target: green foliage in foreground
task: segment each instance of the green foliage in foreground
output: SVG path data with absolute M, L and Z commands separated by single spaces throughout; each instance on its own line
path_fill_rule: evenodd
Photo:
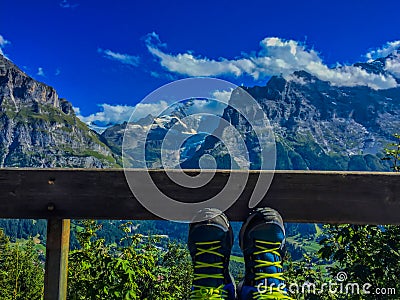
M 352 225 L 347 224 L 343 225 L 326 225 L 325 228 L 327 235 L 326 239 L 321 240 L 322 247 L 319 254 L 322 259 L 330 260 L 337 263 L 333 266 L 329 267 L 329 272 L 334 275 L 344 271 L 347 275 L 346 282 L 358 283 L 361 288 L 365 284 L 369 284 L 372 286 L 367 290 L 374 292 L 375 288 L 394 288 L 397 292 L 396 296 L 368 295 L 347 297 L 347 299 L 399 299 L 400 287 L 400 256 L 399 252 L 400 246 L 400 227 L 396 226 Z
M 9 240 L 0 228 L 0 300 L 24 300 L 29 299 L 31 300 L 42 299 L 43 293 L 43 289 L 44 271 L 43 266 L 39 259 L 38 253 L 32 240 L 23 244 L 16 243 L 12 245 Z
M 126 234 L 121 243 L 128 246 L 106 245 L 104 239 L 96 239 L 96 232 L 99 228 L 94 220 L 82 221 L 82 230 L 76 235 L 81 248 L 70 253 L 69 261 L 68 288 L 68 299 L 74 300 L 83 299 L 184 299 L 189 292 L 192 274 L 191 265 L 187 251 L 178 245 L 169 243 L 168 249 L 161 249 L 157 247 L 158 239 L 136 234 L 132 235 L 129 222 L 121 228 Z
M 387 160 L 391 162 L 391 169 L 396 172 L 400 172 L 400 134 L 394 134 L 393 137 L 394 137 L 396 141 L 387 145 L 384 149 L 385 156 L 382 160 Z
M 296 299 L 319 299 L 323 300 L 338 299 L 352 299 L 356 300 L 367 299 L 400 299 L 400 256 L 399 252 L 400 246 L 400 226 L 351 225 L 345 224 L 343 225 L 325 225 L 323 229 L 324 238 L 320 240 L 321 248 L 317 254 L 318 261 L 306 255 L 303 260 L 294 262 L 289 259 L 285 275 L 288 286 L 293 285 L 292 296 Z M 377 288 L 379 293 L 385 293 L 385 295 L 377 294 Z
M 167 247 L 163 248 L 158 246 L 161 237 L 149 237 L 137 234 L 131 234 L 131 224 L 127 223 L 121 229 L 124 235 L 119 246 L 115 244 L 107 245 L 104 240 L 95 236 L 99 226 L 95 220 L 82 221 L 77 237 L 80 248 L 70 252 L 69 259 L 68 282 L 68 300 L 94 299 L 146 299 L 150 300 L 165 299 L 186 299 L 190 292 L 192 277 L 192 268 L 189 254 L 185 247 L 174 243 L 162 243 Z M 38 300 L 43 299 L 44 277 L 44 265 L 40 260 L 38 251 L 31 239 L 24 243 L 11 244 L 9 240 L 0 229 L 0 300 Z

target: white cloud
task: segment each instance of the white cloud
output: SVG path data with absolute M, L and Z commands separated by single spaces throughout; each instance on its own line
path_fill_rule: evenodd
M 104 50 L 99 48 L 98 51 L 98 53 L 102 54 L 105 58 L 107 58 L 111 60 L 117 61 L 121 63 L 133 66 L 138 66 L 140 60 L 139 56 L 134 56 L 127 54 L 125 54 L 114 52 L 108 49 Z
M 167 45 L 166 43 L 162 43 L 158 34 L 154 32 L 150 32 L 152 33 L 148 33 L 144 38 L 144 42 L 145 40 L 146 45 L 154 45 L 158 47 L 158 48 L 163 47 L 164 49 Z
M 73 109 L 75 113 L 77 116 L 81 116 L 81 112 L 79 107 L 77 107 L 73 106 Z
M 297 76 L 296 74 L 294 74 L 287 76 L 286 80 L 287 79 L 289 81 L 296 83 L 300 85 L 303 85 L 307 84 L 307 80 L 306 82 L 305 78 Z M 315 82 L 315 80 L 310 80 L 313 82 Z
M 392 74 L 398 78 L 400 78 L 400 54 L 396 54 L 391 58 L 386 60 L 385 69 Z
M 131 121 L 136 121 L 141 118 L 148 116 L 150 114 L 154 116 L 159 114 L 158 113 L 161 111 L 163 111 L 168 108 L 168 104 L 166 101 L 162 100 L 160 102 L 154 103 L 145 103 L 147 104 L 140 103 L 135 106 L 135 113 L 136 119 Z
M 400 48 L 400 40 L 396 41 L 386 43 L 382 48 L 372 50 L 366 54 L 366 57 L 371 61 L 379 58 L 386 57 L 392 53 L 396 50 Z
M 59 3 L 59 4 L 61 8 L 67 8 L 65 9 L 69 8 L 72 9 L 77 7 L 80 5 L 78 4 L 72 4 L 68 1 L 66 0 L 64 0 Z
M 233 88 L 232 88 L 228 90 L 217 90 L 213 92 L 213 97 L 217 100 L 226 104 L 228 104 L 233 90 Z
M 11 43 L 7 40 L 1 35 L 0 36 L 0 54 L 3 55 L 4 55 L 2 50 L 6 45 L 11 44 Z
M 185 75 L 194 76 L 210 76 L 226 74 L 234 74 L 235 76 L 239 76 L 243 73 L 241 69 L 237 66 L 241 62 L 233 61 L 229 61 L 224 59 L 219 61 L 211 60 L 207 58 L 194 57 L 191 53 L 178 54 L 174 56 L 163 52 L 157 48 L 153 47 L 148 47 L 149 51 L 154 55 L 161 59 L 161 65 L 169 70 L 169 71 Z
M 366 54 L 366 56 L 370 62 L 379 58 L 385 58 L 391 55 L 390 57 L 385 60 L 385 70 L 394 75 L 395 77 L 400 78 L 400 40 L 389 42 L 380 48 L 372 50 Z
M 215 98 L 216 99 L 221 101 L 209 100 L 208 101 L 203 99 L 199 100 L 192 100 L 192 105 L 187 108 L 186 110 L 186 114 L 190 115 L 195 114 L 205 114 L 218 115 L 222 115 L 224 110 L 225 109 L 227 105 L 225 101 Z
M 135 109 L 135 116 L 138 118 L 132 121 L 136 121 L 141 118 L 148 116 L 150 113 L 155 115 L 158 111 L 166 109 L 168 106 L 167 102 L 161 101 L 157 103 L 147 104 L 142 104 L 140 103 L 135 106 L 121 105 L 99 104 L 100 111 L 96 112 L 96 113 L 85 116 L 82 115 L 79 107 L 74 107 L 74 110 L 78 118 L 95 130 L 98 131 L 104 130 L 105 128 L 111 124 L 120 124 L 124 122 L 129 120 Z
M 150 71 L 150 76 L 155 77 L 153 78 L 157 78 L 166 79 L 172 81 L 176 80 L 175 76 L 169 73 L 162 72 Z
M 46 77 L 45 73 L 42 67 L 39 67 L 37 72 L 36 75 L 44 77 Z
M 190 76 L 216 76 L 225 75 L 238 77 L 245 75 L 249 75 L 256 79 L 276 75 L 282 75 L 286 78 L 291 75 L 296 71 L 303 70 L 317 77 L 322 80 L 329 81 L 331 84 L 339 86 L 368 86 L 374 89 L 384 89 L 397 86 L 396 80 L 391 75 L 371 74 L 359 67 L 351 66 L 340 66 L 333 68 L 328 67 L 322 60 L 318 52 L 313 49 L 308 49 L 304 44 L 291 40 L 285 40 L 275 37 L 270 38 L 266 38 L 260 42 L 260 49 L 257 54 L 247 55 L 243 53 L 241 57 L 234 59 L 228 59 L 224 58 L 212 59 L 206 57 L 196 56 L 189 52 L 173 55 L 161 50 L 160 47 L 152 42 L 155 39 L 146 39 L 147 47 L 151 54 L 159 58 L 161 65 L 169 71 L 183 75 Z
M 56 76 L 60 75 L 61 74 L 61 70 L 57 68 L 54 74 Z
M 80 109 L 75 108 L 75 111 L 78 117 L 84 122 L 88 124 L 94 123 L 106 125 L 108 124 L 121 123 L 128 120 L 133 112 L 134 108 L 133 106 L 121 105 L 99 104 L 100 111 L 90 115 L 86 116 L 82 116 Z

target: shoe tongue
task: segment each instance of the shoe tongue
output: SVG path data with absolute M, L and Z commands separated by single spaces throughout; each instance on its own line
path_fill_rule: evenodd
M 198 280 L 194 281 L 194 285 L 197 285 L 207 287 L 211 287 L 215 288 L 220 286 L 224 284 L 224 279 L 220 278 L 203 278 Z M 195 270 L 195 274 L 206 274 L 211 276 L 214 275 L 222 275 L 224 270 L 225 269 L 214 267 L 206 267 L 204 268 L 196 268 Z M 198 259 L 199 262 L 205 262 L 213 264 L 213 263 L 217 264 L 223 261 L 223 258 L 215 255 L 206 253 L 199 256 Z
M 220 287 L 225 285 L 223 281 L 224 280 L 220 280 L 203 279 L 195 281 L 193 283 L 194 287 L 195 286 L 199 286 L 203 288 L 211 290 L 212 289 L 216 289 Z M 194 288 L 198 289 L 196 287 Z
M 277 242 L 281 243 L 283 242 L 285 238 L 285 234 L 281 227 L 276 224 L 273 223 L 269 224 L 262 224 L 258 226 L 255 227 L 251 234 L 252 238 L 256 240 L 259 240 L 271 242 Z

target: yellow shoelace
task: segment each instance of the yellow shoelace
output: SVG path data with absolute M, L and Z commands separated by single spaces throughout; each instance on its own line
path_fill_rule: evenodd
M 191 293 L 191 300 L 202 300 L 208 299 L 212 300 L 227 299 L 227 292 L 223 289 L 224 285 L 217 287 L 209 287 L 198 285 L 193 285 L 194 290 Z M 223 262 L 209 263 L 202 262 L 196 260 L 194 268 L 195 270 L 194 281 L 202 279 L 224 279 L 223 274 L 207 274 L 197 273 L 195 269 L 207 268 L 214 268 L 223 269 Z M 224 255 L 216 251 L 221 248 L 220 241 L 211 241 L 209 242 L 197 242 L 196 244 L 198 252 L 195 254 L 198 256 L 205 254 L 210 254 L 215 255 L 220 257 L 224 257 Z
M 281 255 L 278 251 L 279 251 L 281 243 L 279 242 L 271 242 L 256 240 L 256 248 L 260 250 L 253 253 L 256 255 L 267 253 L 271 253 L 279 257 L 279 260 L 275 262 L 266 261 L 262 260 L 255 260 L 256 263 L 255 268 L 271 267 L 275 267 L 283 269 Z M 259 291 L 253 293 L 254 299 L 258 299 L 265 300 L 269 299 L 284 300 L 295 300 L 288 296 L 286 291 L 283 290 L 276 287 L 267 287 L 263 286 Z M 282 272 L 276 273 L 261 273 L 257 272 L 255 275 L 255 280 L 257 281 L 265 279 L 265 281 L 270 278 L 285 281 L 284 277 Z

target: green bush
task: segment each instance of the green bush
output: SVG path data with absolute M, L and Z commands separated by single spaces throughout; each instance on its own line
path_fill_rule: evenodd
M 192 273 L 192 269 L 187 250 L 177 244 L 169 244 L 167 249 L 163 249 L 157 246 L 160 237 L 149 237 L 138 234 L 131 234 L 131 222 L 126 223 L 121 229 L 125 232 L 125 237 L 118 243 L 125 246 L 111 245 L 106 245 L 104 239 L 96 238 L 96 232 L 99 228 L 95 220 L 86 220 L 81 223 L 81 229 L 76 235 L 81 248 L 77 250 L 71 251 L 69 258 L 68 289 L 68 299 L 74 300 L 83 299 L 180 299 L 184 299 L 189 295 Z
M 0 299 L 5 300 L 25 300 L 27 299 L 34 300 L 43 298 L 44 276 L 44 271 L 43 266 L 39 259 L 38 253 L 32 240 L 22 244 L 18 243 L 11 244 L 9 240 L 0 228 Z

